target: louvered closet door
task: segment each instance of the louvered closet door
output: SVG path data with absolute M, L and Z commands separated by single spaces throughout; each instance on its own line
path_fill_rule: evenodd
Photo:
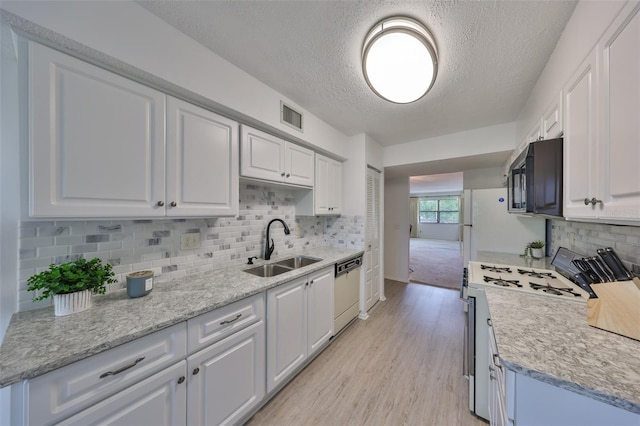
M 380 294 L 380 238 L 379 234 L 380 222 L 379 218 L 380 206 L 380 173 L 374 170 L 368 168 L 367 173 L 367 203 L 365 239 L 365 292 L 364 297 L 366 310 L 368 310 L 379 300 Z

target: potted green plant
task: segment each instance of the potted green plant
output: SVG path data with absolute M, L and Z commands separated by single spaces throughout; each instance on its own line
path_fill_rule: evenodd
M 106 290 L 106 283 L 115 283 L 114 274 L 110 264 L 103 264 L 99 258 L 88 260 L 82 258 L 77 260 L 57 265 L 51 264 L 48 270 L 32 276 L 27 281 L 28 285 L 27 290 L 32 291 L 42 290 L 41 294 L 33 298 L 33 302 L 53 297 L 56 317 L 83 311 L 92 306 L 91 293 L 104 294 Z
M 545 246 L 545 242 L 541 241 L 534 241 L 530 243 L 529 242 L 528 247 L 530 256 L 537 259 L 540 259 L 544 257 L 543 247 Z

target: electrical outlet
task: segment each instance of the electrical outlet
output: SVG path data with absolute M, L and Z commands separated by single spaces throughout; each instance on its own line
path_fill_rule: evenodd
M 200 248 L 200 233 L 187 233 L 181 235 L 181 250 L 187 250 Z
M 302 229 L 300 225 L 296 223 L 295 226 L 295 235 L 299 237 L 303 236 L 302 235 Z

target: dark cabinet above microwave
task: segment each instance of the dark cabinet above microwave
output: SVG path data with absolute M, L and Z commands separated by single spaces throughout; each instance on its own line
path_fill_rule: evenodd
M 529 213 L 552 216 L 562 216 L 563 196 L 563 142 L 562 138 L 531 142 L 527 148 L 514 162 L 510 168 L 508 180 L 508 210 L 513 213 Z

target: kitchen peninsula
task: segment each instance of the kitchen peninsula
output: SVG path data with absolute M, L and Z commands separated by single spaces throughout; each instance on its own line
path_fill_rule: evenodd
M 515 382 L 534 379 L 533 383 L 537 388 L 535 401 L 524 402 L 516 389 L 515 405 L 519 416 L 535 415 L 540 424 L 562 421 L 563 410 L 571 412 L 570 419 L 575 424 L 591 424 L 599 422 L 594 410 L 601 413 L 616 424 L 613 418 L 630 425 L 640 421 L 640 342 L 632 339 L 589 326 L 586 319 L 586 308 L 584 304 L 567 302 L 562 300 L 493 288 L 486 288 L 486 295 L 499 356 L 502 366 L 515 373 Z M 584 406 L 588 409 L 576 410 L 576 406 Z M 509 396 L 513 389 L 507 389 L 507 401 Z

